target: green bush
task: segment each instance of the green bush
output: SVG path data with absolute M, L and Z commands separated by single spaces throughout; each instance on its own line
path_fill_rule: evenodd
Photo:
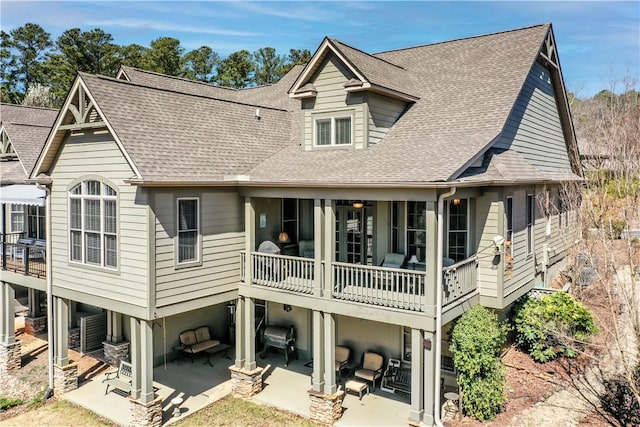
M 496 314 L 481 306 L 477 306 L 464 313 L 456 323 L 452 331 L 450 349 L 453 354 L 454 364 L 458 372 L 458 382 L 461 388 L 462 401 L 464 412 L 480 420 L 493 419 L 495 415 L 502 411 L 505 401 L 505 383 L 504 366 L 500 358 L 500 354 L 503 346 L 506 341 L 507 327 L 499 322 Z
M 591 312 L 571 296 L 562 292 L 555 292 L 540 298 L 529 298 L 518 310 L 515 316 L 516 342 L 520 348 L 527 352 L 538 362 L 546 362 L 561 356 L 570 357 L 575 357 L 581 342 L 598 333 Z

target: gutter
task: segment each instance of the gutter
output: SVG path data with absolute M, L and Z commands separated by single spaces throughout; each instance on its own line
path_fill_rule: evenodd
M 52 257 L 51 214 L 51 192 L 49 186 L 38 183 L 35 185 L 40 189 L 46 191 L 46 224 L 45 228 L 46 236 L 46 255 L 47 299 L 47 329 L 48 351 L 48 378 L 49 388 L 45 395 L 45 399 L 49 399 L 54 394 L 54 373 L 53 366 L 54 352 L 53 329 L 53 307 L 52 284 Z M 52 181 L 48 179 L 48 185 Z
M 441 340 L 442 318 L 442 308 L 443 280 L 442 271 L 443 265 L 444 213 L 444 199 L 454 195 L 456 191 L 455 185 L 447 192 L 439 195 L 438 200 L 437 234 L 436 285 L 436 320 L 435 343 L 435 373 L 434 396 L 435 405 L 434 406 L 434 422 L 439 427 L 444 427 L 440 419 L 441 401 L 440 403 L 441 358 Z

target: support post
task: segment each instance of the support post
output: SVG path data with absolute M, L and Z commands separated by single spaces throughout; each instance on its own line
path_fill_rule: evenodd
M 148 404 L 154 400 L 153 380 L 153 334 L 152 325 L 149 321 L 140 320 L 140 359 L 141 363 L 140 370 L 141 389 L 140 396 L 140 401 L 144 404 Z
M 325 366 L 324 361 L 324 326 L 323 313 L 319 311 L 314 310 L 312 314 L 313 329 L 312 333 L 313 339 L 313 372 L 312 387 L 315 392 L 322 392 L 324 389 L 324 370 Z
M 244 368 L 249 371 L 256 369 L 255 348 L 255 339 L 256 335 L 255 326 L 255 298 L 245 298 L 245 326 L 246 330 L 245 341 L 245 364 Z
M 256 222 L 255 209 L 251 197 L 245 197 L 244 207 L 245 211 L 245 269 L 244 273 L 246 285 L 253 285 L 253 262 L 252 253 L 255 249 L 255 238 L 256 234 L 255 229 Z
M 333 314 L 325 312 L 323 316 L 324 324 L 324 346 L 323 344 L 325 366 L 324 371 L 324 393 L 328 395 L 334 394 L 337 390 L 335 366 L 335 320 Z
M 442 274 L 442 271 L 437 271 L 437 256 L 439 252 L 437 249 L 437 206 L 436 202 L 430 201 L 426 201 L 426 226 L 425 259 L 426 266 L 425 289 L 425 307 L 435 307 L 436 301 L 436 292 L 437 274 Z
M 131 387 L 132 385 L 131 394 L 131 398 L 136 400 L 140 398 L 141 390 L 141 377 L 140 373 L 141 361 L 140 341 L 141 341 L 140 321 L 134 317 L 130 317 L 130 346 L 131 354 L 132 374 Z
M 54 334 L 54 363 L 59 366 L 65 366 L 69 363 L 68 352 L 68 329 L 69 319 L 68 300 L 58 297 L 54 297 Z
M 424 353 L 423 336 L 421 330 L 412 328 L 411 333 L 411 400 L 410 423 L 417 425 L 422 421 L 424 410 L 425 376 L 424 373 Z M 427 390 L 433 390 L 433 387 L 426 387 Z
M 247 333 L 246 328 L 247 328 L 245 318 L 245 297 L 239 296 L 236 302 L 236 312 L 235 316 L 236 320 L 235 329 L 235 339 L 236 353 L 234 366 L 238 369 L 242 369 L 244 367 L 245 359 L 245 337 Z
M 324 219 L 324 214 L 321 199 L 314 199 L 314 296 L 318 297 L 322 297 L 322 276 L 323 276 L 321 259 L 323 259 L 322 249 L 324 245 L 324 235 L 323 231 Z
M 331 298 L 334 283 L 333 282 L 333 266 L 332 264 L 335 259 L 335 221 L 336 221 L 334 205 L 334 201 L 330 199 L 326 199 L 324 202 L 324 207 L 325 213 L 324 217 L 325 221 L 324 234 L 324 273 L 323 296 L 326 298 Z
M 435 405 L 440 405 L 440 396 L 434 396 L 434 387 L 433 385 L 436 377 L 435 372 L 435 353 L 434 349 L 436 345 L 434 341 L 437 336 L 433 333 L 425 331 L 424 334 L 424 339 L 431 340 L 432 343 L 431 350 L 424 348 L 421 351 L 424 356 L 424 382 L 424 408 L 423 423 L 426 425 L 434 425 L 434 417 Z

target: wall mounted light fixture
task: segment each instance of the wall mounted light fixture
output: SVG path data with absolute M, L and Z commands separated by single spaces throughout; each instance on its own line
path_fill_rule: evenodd
M 364 205 L 365 204 L 361 201 L 355 201 L 357 202 L 353 202 L 352 206 L 356 209 L 361 209 Z

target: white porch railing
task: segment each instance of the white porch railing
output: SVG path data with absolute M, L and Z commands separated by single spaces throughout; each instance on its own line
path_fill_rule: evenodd
M 426 272 L 369 266 L 347 263 L 333 262 L 333 289 L 332 294 L 334 298 L 394 308 L 416 311 L 424 311 L 424 292 Z
M 252 283 L 258 285 L 281 289 L 300 293 L 309 294 L 313 293 L 314 276 L 314 259 L 252 252 L 251 257 L 253 276 Z
M 477 289 L 477 270 L 478 262 L 477 257 L 475 255 L 443 269 L 443 307 L 456 301 L 467 294 L 471 293 Z

